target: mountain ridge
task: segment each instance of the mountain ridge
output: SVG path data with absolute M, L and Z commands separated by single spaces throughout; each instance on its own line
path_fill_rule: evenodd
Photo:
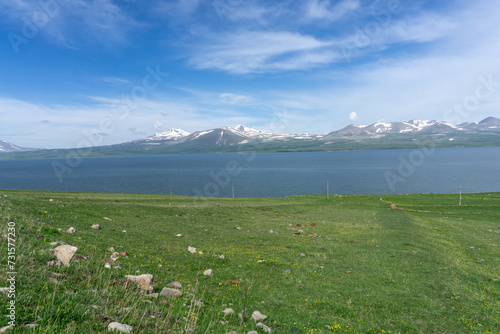
M 442 121 L 413 120 L 398 122 L 377 122 L 369 124 L 357 125 L 351 124 L 341 129 L 323 135 L 305 134 L 290 134 L 275 132 L 268 132 L 251 128 L 240 124 L 234 127 L 222 127 L 213 129 L 197 131 L 191 133 L 180 129 L 170 129 L 166 131 L 156 133 L 148 137 L 118 144 L 92 147 L 88 156 L 160 155 L 169 154 L 228 153 L 238 153 L 250 151 L 267 152 L 328 151 L 342 150 L 385 149 L 416 148 L 423 142 L 430 143 L 436 147 L 459 147 L 500 146 L 500 119 L 493 117 L 489 117 L 479 122 L 467 123 L 456 125 Z M 72 149 L 25 151 L 7 151 L 1 151 L 2 158 L 13 157 L 25 158 L 30 157 L 61 157 Z

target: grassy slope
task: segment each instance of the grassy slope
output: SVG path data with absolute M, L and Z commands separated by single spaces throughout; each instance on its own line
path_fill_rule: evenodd
M 263 199 L 198 199 L 172 196 L 11 191 L 4 190 L 0 201 L 1 231 L 5 231 L 8 221 L 16 222 L 18 230 L 17 332 L 22 332 L 20 325 L 35 322 L 39 324 L 36 333 L 102 333 L 109 322 L 116 321 L 133 325 L 136 333 L 179 333 L 188 328 L 197 328 L 197 333 L 246 332 L 257 327 L 248 319 L 242 327 L 236 315 L 223 317 L 222 310 L 230 306 L 238 313 L 243 309 L 245 291 L 250 286 L 247 304 L 248 312 L 258 310 L 269 317 L 264 322 L 276 332 L 287 333 L 495 333 L 500 332 L 500 234 L 493 232 L 500 230 L 500 194 L 472 194 L 463 196 L 463 207 L 457 207 L 457 196 L 431 195 L 387 196 L 381 201 L 379 196 L 333 196 L 328 200 L 319 196 L 309 196 Z M 178 279 L 183 285 L 184 296 L 176 301 L 146 298 L 119 280 L 127 274 L 139 272 L 155 274 L 155 293 L 170 282 Z M 90 257 L 80 262 L 73 260 L 70 268 L 47 267 L 46 262 L 54 258 L 46 251 L 53 240 L 66 242 L 79 248 L 77 253 Z M 110 246 L 129 255 L 115 262 L 123 269 L 106 270 L 102 261 L 110 257 Z M 2 283 L 6 278 L 6 259 L 2 256 L 0 275 Z M 199 310 L 189 306 L 193 297 L 206 305 Z M 53 272 L 61 273 L 58 285 L 48 281 Z M 188 245 L 203 251 L 203 255 L 187 253 Z M 58 228 L 66 230 L 73 225 L 77 232 L 71 235 L 59 232 Z M 209 268 L 214 270 L 214 277 L 204 277 L 202 272 Z M 104 227 L 99 232 L 89 228 L 93 223 Z M 290 225 L 305 232 L 298 236 L 290 229 Z M 1 306 L 6 305 L 7 297 L 1 293 Z M 225 254 L 224 261 L 211 254 Z M 4 253 L 7 246 L 4 238 L 1 246 Z M 2 315 L 0 327 L 8 323 Z M 400 210 L 390 209 L 392 201 Z M 232 284 L 230 280 L 240 280 L 241 284 Z M 316 232 L 319 237 L 307 236 Z M 40 233 L 47 238 L 36 238 Z

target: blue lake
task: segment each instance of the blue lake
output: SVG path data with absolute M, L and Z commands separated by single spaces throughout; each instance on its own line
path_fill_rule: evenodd
M 235 197 L 270 197 L 309 194 L 326 194 L 328 181 L 330 194 L 393 194 L 424 193 L 457 193 L 461 184 L 463 192 L 500 192 L 500 147 L 485 148 L 427 149 L 293 153 L 197 155 L 181 155 L 74 159 L 0 160 L 0 189 L 9 189 L 134 193 L 163 194 L 231 197 L 234 188 Z

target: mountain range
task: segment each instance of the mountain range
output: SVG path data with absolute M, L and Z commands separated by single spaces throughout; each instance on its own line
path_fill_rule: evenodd
M 439 147 L 500 146 L 500 119 L 493 117 L 489 117 L 479 122 L 471 122 L 455 125 L 442 121 L 435 121 L 413 120 L 401 122 L 379 122 L 363 125 L 349 125 L 342 129 L 321 135 L 307 134 L 289 134 L 265 131 L 254 129 L 241 125 L 234 127 L 224 127 L 190 133 L 180 129 L 173 129 L 144 138 L 120 144 L 95 147 L 91 149 L 90 156 L 142 155 L 196 153 L 232 153 L 254 151 L 260 152 L 345 150 L 413 148 L 424 144 Z M 15 145 L 4 141 L 0 141 L 0 153 L 13 152 L 14 157 L 62 157 L 67 150 L 37 150 L 19 147 Z

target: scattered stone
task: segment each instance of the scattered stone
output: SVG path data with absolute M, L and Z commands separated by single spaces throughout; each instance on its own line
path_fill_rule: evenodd
M 268 232 L 271 234 L 275 233 L 274 232 L 272 229 Z
M 312 226 L 316 226 L 316 224 L 314 223 L 309 224 Z
M 267 319 L 267 316 L 262 314 L 258 311 L 254 311 L 252 314 L 251 318 L 256 322 Z
M 12 329 L 13 329 L 13 326 L 11 325 L 7 325 L 9 326 L 6 326 L 2 328 L 0 328 L 0 333 L 5 333 L 7 330 Z
M 225 255 L 219 255 L 219 259 L 225 259 Z
M 125 333 L 132 333 L 133 327 L 128 325 L 122 324 L 117 322 L 113 322 L 109 324 L 107 328 L 109 330 L 116 330 Z
M 160 292 L 160 296 L 170 298 L 176 298 L 181 296 L 184 294 L 179 290 L 170 288 L 166 288 L 166 287 Z
M 66 243 L 58 241 L 53 241 L 55 242 L 50 242 L 49 245 L 54 246 L 60 245 L 64 245 Z
M 67 245 L 62 245 L 57 247 L 53 250 L 58 260 L 63 263 L 63 265 L 70 267 L 70 261 L 75 254 L 78 248 L 73 246 Z
M 317 233 L 313 233 L 312 235 L 313 237 L 317 237 L 319 235 Z
M 200 301 L 193 300 L 192 302 L 194 306 L 200 308 L 204 306 L 204 303 Z
M 118 252 L 114 252 L 111 256 L 110 259 L 113 261 L 115 261 L 119 259 L 119 254 Z
M 74 227 L 70 227 L 67 231 L 67 233 L 71 234 L 76 232 L 76 229 Z
M 175 281 L 173 282 L 172 282 L 168 284 L 167 283 L 167 287 L 176 288 L 178 289 L 182 288 L 182 284 L 180 282 L 176 281 Z
M 23 326 L 26 328 L 36 328 L 37 326 L 37 324 L 27 324 Z
M 193 254 L 197 253 L 196 252 L 196 248 L 189 246 L 188 247 L 188 251 Z
M 485 262 L 485 260 L 483 259 L 476 259 L 477 262 Z
M 235 313 L 233 309 L 231 308 L 227 308 L 223 311 L 222 312 L 226 315 L 233 314 Z
M 209 270 L 206 270 L 202 273 L 206 276 L 213 276 L 213 270 L 211 269 L 207 269 Z
M 157 299 L 158 299 L 159 295 L 159 293 L 153 293 L 152 294 L 148 294 L 144 295 L 147 297 L 151 297 Z
M 306 255 L 303 253 L 300 254 L 301 257 L 305 257 Z
M 296 226 L 301 226 L 301 224 L 299 223 L 297 223 Z
M 49 278 L 48 281 L 52 283 L 57 284 L 58 282 L 59 281 L 55 278 Z
M 103 219 L 108 221 L 112 221 L 113 220 L 107 217 L 104 217 Z
M 266 262 L 266 260 L 259 260 L 256 262 L 261 263 Z
M 247 334 L 258 334 L 258 332 L 256 331 L 251 331 L 247 332 Z
M 265 333 L 270 333 L 272 332 L 271 328 L 260 322 L 255 326 L 262 328 Z
M 127 231 L 125 230 L 121 231 L 124 233 L 127 233 Z
M 112 268 L 110 264 L 111 263 L 105 263 L 105 268 L 110 269 Z
M 393 203 L 391 203 L 390 208 L 393 209 L 398 209 L 396 205 Z
M 130 281 L 137 283 L 137 286 L 140 290 L 152 292 L 153 290 L 153 275 L 149 274 L 145 274 L 141 275 L 137 275 L 139 276 L 131 275 L 126 275 L 125 278 Z
M 53 202 L 55 200 L 53 199 L 49 199 L 49 202 Z
M 237 226 L 236 228 L 237 230 L 241 230 L 241 227 Z
M 52 261 L 48 261 L 47 264 L 49 266 L 59 266 L 60 264 L 60 262 L 55 260 L 50 260 Z
M 99 224 L 95 224 L 91 226 L 92 229 L 99 230 L 103 228 L 99 225 Z
M 177 234 L 176 237 L 182 237 L 182 234 Z
M 127 252 L 120 252 L 120 254 L 118 255 L 125 257 L 127 256 Z
M 107 250 L 110 252 L 114 253 L 115 251 L 114 247 L 111 247 Z
M 203 252 L 201 251 L 197 252 L 201 255 L 203 255 Z

